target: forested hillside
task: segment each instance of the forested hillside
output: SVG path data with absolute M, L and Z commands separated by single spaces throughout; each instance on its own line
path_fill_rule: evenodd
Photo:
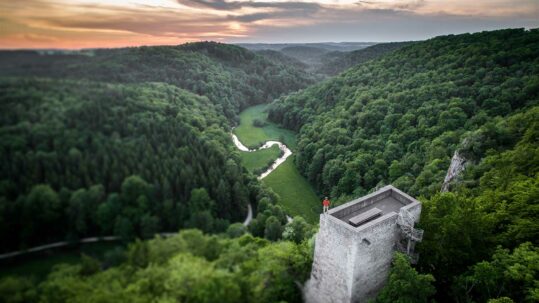
M 320 57 L 329 52 L 327 49 L 309 46 L 290 46 L 282 49 L 281 52 L 286 55 L 290 57 L 294 58 L 310 66 L 316 65 L 320 63 Z
M 260 51 L 256 51 L 256 54 L 260 55 L 271 61 L 278 63 L 283 63 L 305 70 L 308 68 L 308 65 L 298 60 L 297 59 L 286 55 L 281 52 L 273 50 L 258 50 Z
M 383 57 L 358 66 L 330 80 L 276 101 L 270 112 L 271 119 L 299 132 L 297 162 L 298 168 L 322 193 L 343 201 L 352 196 L 359 196 L 378 186 L 390 183 L 420 198 L 424 205 L 420 225 L 425 231 L 425 239 L 418 247 L 420 254 L 418 269 L 424 274 L 431 274 L 436 288 L 435 300 L 442 302 L 483 302 L 507 296 L 516 302 L 536 302 L 539 298 L 539 267 L 539 226 L 538 222 L 539 184 L 539 30 L 516 29 L 441 37 L 412 44 Z M 377 302 L 396 302 L 405 296 L 413 302 L 427 302 L 428 295 L 419 291 L 411 292 L 417 285 L 407 279 L 403 284 L 390 283 Z M 450 184 L 450 193 L 438 193 L 455 150 L 466 159 L 465 172 Z
M 321 59 L 322 63 L 315 71 L 317 73 L 332 76 L 336 75 L 351 67 L 358 65 L 370 60 L 378 58 L 381 56 L 401 48 L 412 43 L 413 42 L 393 42 L 391 43 L 382 43 L 373 45 L 366 48 L 349 52 L 333 52 L 325 54 Z
M 283 94 L 297 90 L 313 83 L 312 76 L 300 69 L 278 60 L 269 60 L 241 47 L 211 42 L 203 42 L 172 46 L 164 46 L 111 49 L 99 49 L 72 54 L 58 53 L 49 54 L 35 51 L 8 51 L 0 52 L 0 76 L 24 76 L 81 79 L 119 83 L 164 82 L 183 88 L 197 94 L 207 96 L 227 118 L 233 119 L 241 109 L 248 105 L 268 102 Z
M 148 238 L 158 231 L 174 231 L 186 226 L 198 227 L 205 231 L 224 230 L 229 222 L 243 220 L 247 205 L 259 192 L 243 172 L 238 158 L 229 142 L 226 120 L 209 100 L 167 84 L 120 85 L 83 81 L 6 79 L 0 80 L 1 132 L 0 231 L 3 251 L 64 239 L 74 239 L 85 236 L 115 234 L 128 239 L 136 235 Z
M 88 236 L 116 235 L 129 244 L 125 251 L 113 251 L 102 260 L 84 255 L 78 265 L 57 265 L 46 278 L 15 276 L 0 278 L 0 302 L 301 302 L 301 286 L 310 275 L 315 228 L 297 216 L 290 223 L 278 201 L 279 197 L 244 169 L 229 134 L 239 110 L 302 88 L 314 81 L 301 64 L 273 52 L 265 57 L 239 47 L 214 43 L 194 43 L 177 46 L 90 50 L 72 53 L 21 51 L 0 53 L 0 253 L 55 241 L 72 241 Z M 441 37 L 388 49 L 358 57 L 360 64 L 335 77 L 278 99 L 270 106 L 269 119 L 300 133 L 294 151 L 297 168 L 316 188 L 319 195 L 330 196 L 335 205 L 367 193 L 380 185 L 391 184 L 420 199 L 423 206 L 419 229 L 425 229 L 424 240 L 417 246 L 420 261 L 414 269 L 403 255 L 396 254 L 390 278 L 375 302 L 539 302 L 539 30 L 516 29 Z M 449 184 L 449 192 L 439 193 L 454 152 L 464 158 L 465 170 Z M 257 215 L 248 227 L 241 225 L 251 202 Z M 183 229 L 180 233 L 165 239 L 153 236 L 160 231 L 174 232 Z
M 424 272 L 432 273 L 436 279 L 439 301 L 472 302 L 485 302 L 490 299 L 506 296 L 517 302 L 537 302 L 539 298 L 539 207 L 539 106 L 534 106 L 504 119 L 498 118 L 477 130 L 472 137 L 478 140 L 476 151 L 487 150 L 485 157 L 469 164 L 461 181 L 450 193 L 437 194 L 428 199 L 423 199 L 423 211 L 420 224 L 425 230 L 425 238 L 418 248 L 421 254 L 419 268 Z
M 349 194 L 362 194 L 378 185 L 391 183 L 414 195 L 428 195 L 439 190 L 453 153 L 470 133 L 500 117 L 529 107 L 537 103 L 539 84 L 539 31 L 504 30 L 491 32 L 440 37 L 410 45 L 387 56 L 359 66 L 323 83 L 274 102 L 269 118 L 299 132 L 297 163 L 300 170 L 322 193 L 337 197 Z M 503 148 L 503 142 L 496 148 Z
M 252 203 L 254 208 L 264 196 L 274 203 L 276 198 L 242 168 L 239 157 L 232 144 L 228 132 L 240 108 L 254 103 L 265 102 L 283 93 L 300 88 L 312 81 L 308 74 L 277 59 L 271 61 L 239 47 L 215 43 L 193 43 L 174 47 L 148 47 L 47 54 L 32 51 L 0 52 L 0 104 L 2 115 L 0 122 L 0 239 L 2 252 L 63 240 L 75 240 L 86 236 L 117 235 L 127 240 L 137 237 L 147 238 L 160 231 L 175 231 L 184 227 L 195 227 L 207 232 L 224 231 L 230 223 L 242 221 L 247 213 L 247 204 Z M 283 215 L 282 224 L 287 222 Z
M 5 302 L 174 302 L 208 303 L 217 302 L 251 302 L 255 303 L 286 302 L 302 302 L 302 292 L 295 282 L 306 280 L 309 276 L 312 259 L 310 246 L 306 243 L 300 244 L 289 242 L 272 243 L 266 240 L 247 235 L 237 238 L 203 235 L 199 230 L 185 230 L 176 235 L 167 239 L 158 238 L 148 241 L 132 243 L 127 251 L 125 261 L 106 270 L 101 270 L 99 261 L 86 257 L 81 265 L 59 265 L 43 282 L 38 284 L 29 277 L 10 277 L 0 280 L 0 298 Z

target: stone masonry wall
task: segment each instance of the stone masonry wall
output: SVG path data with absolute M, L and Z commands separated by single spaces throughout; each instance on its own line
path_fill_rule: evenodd
M 394 251 L 394 246 L 398 236 L 396 221 L 397 214 L 393 213 L 388 216 L 375 220 L 357 229 L 335 218 L 321 216 L 321 226 L 316 238 L 315 254 L 311 277 L 306 286 L 306 302 L 312 303 L 333 302 L 365 302 L 374 297 L 386 281 Z
M 305 284 L 305 302 L 310 303 L 348 303 L 353 302 L 362 303 L 374 298 L 386 282 L 397 243 L 401 237 L 400 228 L 397 224 L 398 213 L 392 212 L 356 228 L 331 215 L 331 210 L 329 214 L 320 216 L 320 228 L 316 238 L 314 258 L 310 280 Z M 421 204 L 413 198 L 393 187 L 389 186 L 381 191 L 389 190 L 392 196 L 403 204 L 402 208 L 407 209 L 417 223 L 421 210 Z M 365 204 L 377 199 L 377 193 L 368 196 L 354 201 Z M 338 207 L 332 211 L 337 215 L 346 212 L 343 207 Z
M 306 302 L 319 303 L 334 303 L 349 302 L 352 284 L 350 283 L 353 272 L 353 266 L 350 267 L 354 259 L 353 242 L 353 233 L 342 226 L 334 224 L 330 220 L 329 215 L 321 215 L 320 222 L 320 229 L 316 237 L 316 242 L 314 256 L 314 262 L 312 268 L 311 278 L 307 283 L 305 291 L 305 296 Z
M 364 229 L 358 235 L 356 243 L 358 247 L 356 251 L 354 273 L 352 298 L 351 302 L 355 302 L 362 303 L 374 298 L 380 289 L 384 286 L 387 279 L 394 252 L 394 248 L 398 235 L 398 227 L 396 224 L 397 213 L 393 213 L 392 215 L 379 222 Z
M 332 215 L 338 218 L 342 218 L 349 214 L 354 212 L 357 210 L 373 204 L 379 201 L 384 199 L 392 194 L 391 190 L 380 193 L 374 193 L 370 195 L 357 199 L 343 205 L 337 207 L 332 210 Z

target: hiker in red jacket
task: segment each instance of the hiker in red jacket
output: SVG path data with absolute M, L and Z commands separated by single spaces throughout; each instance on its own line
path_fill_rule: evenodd
M 324 201 L 323 199 L 323 212 L 326 213 L 327 213 L 328 209 L 329 211 L 330 201 L 329 202 L 328 197 L 325 197 Z

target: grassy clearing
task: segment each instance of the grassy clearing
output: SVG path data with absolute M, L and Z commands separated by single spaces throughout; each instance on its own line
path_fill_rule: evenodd
M 293 162 L 295 156 L 291 156 L 273 172 L 262 181 L 273 189 L 281 198 L 281 203 L 287 213 L 291 216 L 299 215 L 303 217 L 310 223 L 317 223 L 321 212 L 321 201 L 317 196 L 312 187 L 300 174 Z
M 240 154 L 243 166 L 247 168 L 250 172 L 255 172 L 260 169 L 266 167 L 276 159 L 280 156 L 280 150 L 278 146 L 275 145 L 270 148 L 254 152 L 240 152 Z
M 273 189 L 281 197 L 281 204 L 290 216 L 300 215 L 306 219 L 309 223 L 317 223 L 319 219 L 319 214 L 321 211 L 321 203 L 311 185 L 300 174 L 294 164 L 294 156 L 291 156 L 273 172 L 262 181 Z M 267 104 L 249 107 L 240 114 L 240 124 L 234 131 L 242 143 L 249 147 L 255 147 L 268 140 L 275 140 L 283 142 L 294 152 L 296 148 L 296 136 L 294 132 L 284 129 L 273 123 L 267 121 Z M 242 161 L 246 168 L 251 170 L 262 163 L 266 164 L 269 159 L 277 159 L 278 153 L 272 158 L 270 158 L 269 152 L 263 154 L 262 151 L 250 153 L 241 153 Z M 256 118 L 265 124 L 263 127 L 254 127 L 253 122 Z
M 7 276 L 33 276 L 40 280 L 44 279 L 54 266 L 60 264 L 76 264 L 81 262 L 81 254 L 83 253 L 103 261 L 105 253 L 117 247 L 123 246 L 117 242 L 102 242 L 100 243 L 92 243 L 84 244 L 76 248 L 60 248 L 26 255 L 7 260 L 3 260 L 0 264 L 0 278 Z
M 234 129 L 234 133 L 238 136 L 244 145 L 251 148 L 256 147 L 268 140 L 275 140 L 283 142 L 286 145 L 293 151 L 296 149 L 296 138 L 295 133 L 289 130 L 282 128 L 275 124 L 267 120 L 267 114 L 266 110 L 268 107 L 268 103 L 247 108 L 240 115 L 240 125 Z M 254 127 L 252 122 L 256 119 L 261 121 L 266 125 L 262 127 Z

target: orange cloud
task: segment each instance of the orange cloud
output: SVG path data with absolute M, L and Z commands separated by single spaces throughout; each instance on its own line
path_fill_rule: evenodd
M 126 7 L 85 4 L 73 7 L 69 6 L 64 7 L 64 3 L 44 2 L 37 0 L 8 3 L 0 3 L 0 48 L 42 48 L 46 47 L 63 48 L 112 47 L 144 45 L 178 44 L 191 41 L 211 39 L 218 40 L 228 37 L 240 37 L 246 34 L 246 27 L 238 26 L 225 15 L 216 14 L 181 8 L 167 8 L 142 6 Z M 33 6 L 40 8 L 34 11 Z
M 402 30 L 399 24 L 419 24 L 433 22 L 432 16 L 443 16 L 449 24 L 458 24 L 462 17 L 472 20 L 480 18 L 494 24 L 501 18 L 505 18 L 501 24 L 510 24 L 511 18 L 522 18 L 524 26 L 538 23 L 533 21 L 539 14 L 539 1 L 533 0 L 340 0 L 256 0 L 110 0 L 104 3 L 93 0 L 17 0 L 0 2 L 0 48 L 84 48 L 171 44 L 178 44 L 190 41 L 213 40 L 264 39 L 264 33 L 279 34 L 275 29 L 283 31 L 287 29 L 299 31 L 303 28 L 316 27 L 324 29 L 337 28 L 339 24 L 354 26 L 358 24 L 365 26 L 387 20 L 395 30 Z M 301 36 L 312 35 L 315 41 L 318 36 L 312 29 Z M 475 25 L 468 30 L 477 30 Z M 392 31 L 387 25 L 385 31 Z M 374 30 L 382 30 L 377 25 Z

